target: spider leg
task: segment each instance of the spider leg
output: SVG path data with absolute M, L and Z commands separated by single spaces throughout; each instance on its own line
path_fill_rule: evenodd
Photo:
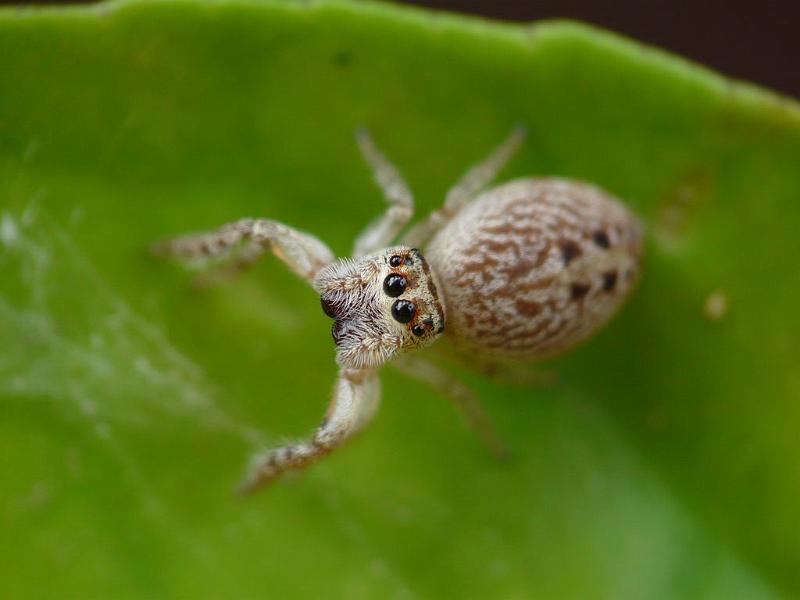
M 152 248 L 154 254 L 164 256 L 175 256 L 190 262 L 218 257 L 228 257 L 233 249 L 240 248 L 238 255 L 234 257 L 234 261 L 226 266 L 228 273 L 237 271 L 256 262 L 269 249 L 297 274 L 312 283 L 317 271 L 334 260 L 334 255 L 324 243 L 315 237 L 278 222 L 266 219 L 243 219 L 223 226 L 215 232 L 193 234 L 157 242 Z
M 559 382 L 557 372 L 549 370 L 533 370 L 529 364 L 513 365 L 501 363 L 484 363 L 475 367 L 476 371 L 501 384 L 524 389 L 543 389 L 555 387 Z
M 396 368 L 406 375 L 428 385 L 451 401 L 464 417 L 483 443 L 494 456 L 501 459 L 506 458 L 509 454 L 508 449 L 497 433 L 491 420 L 484 410 L 478 398 L 473 391 L 451 374 L 430 360 L 412 356 L 404 356 L 390 363 Z
M 216 264 L 208 270 L 203 272 L 195 278 L 194 285 L 200 289 L 209 288 L 228 280 L 232 279 L 258 262 L 267 250 L 262 244 L 252 241 L 244 244 L 234 252 L 232 257 L 224 257 L 220 264 Z
M 404 238 L 403 242 L 408 245 L 419 247 L 429 240 L 439 229 L 445 225 L 470 201 L 495 179 L 500 170 L 506 165 L 524 140 L 526 133 L 522 126 L 517 126 L 507 137 L 487 158 L 471 167 L 453 187 L 448 192 L 443 207 L 431 213 L 427 219 L 414 226 Z
M 364 229 L 354 243 L 353 256 L 361 256 L 390 245 L 414 214 L 414 205 L 412 193 L 398 170 L 376 146 L 366 130 L 362 129 L 357 132 L 357 141 L 362 155 L 373 171 L 375 179 L 383 192 L 389 206 L 383 214 Z
M 255 457 L 245 478 L 238 488 L 240 494 L 249 494 L 274 481 L 284 473 L 291 470 L 301 470 L 324 457 L 343 444 L 366 426 L 376 412 L 380 397 L 379 379 L 373 369 L 342 369 L 334 389 L 333 397 L 323 422 L 309 439 L 270 450 Z

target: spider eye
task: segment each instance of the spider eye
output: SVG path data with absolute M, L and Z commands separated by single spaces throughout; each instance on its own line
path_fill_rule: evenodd
M 416 308 L 415 304 L 407 300 L 396 300 L 392 306 L 391 311 L 393 318 L 400 323 L 407 323 L 411 321 L 414 315 Z
M 418 336 L 422 336 L 425 332 L 425 327 L 422 325 L 415 325 L 411 330 L 414 335 L 420 337 Z
M 337 315 L 333 304 L 331 301 L 321 297 L 321 305 L 323 312 L 329 317 L 334 319 Z
M 389 274 L 385 279 L 383 285 L 384 292 L 390 297 L 399 297 L 405 290 L 408 282 L 404 276 L 396 274 Z
M 398 267 L 402 264 L 403 260 L 401 256 L 397 255 L 392 255 L 389 259 L 389 265 L 393 267 Z

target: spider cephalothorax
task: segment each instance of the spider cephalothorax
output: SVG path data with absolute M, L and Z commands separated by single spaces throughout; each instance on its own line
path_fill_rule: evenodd
M 323 311 L 334 320 L 331 332 L 337 351 L 337 361 L 341 366 L 353 368 L 375 367 L 385 363 L 400 352 L 429 345 L 444 331 L 445 312 L 438 293 L 435 278 L 423 256 L 417 249 L 400 246 L 358 258 L 339 260 L 320 270 L 313 284 L 320 295 Z

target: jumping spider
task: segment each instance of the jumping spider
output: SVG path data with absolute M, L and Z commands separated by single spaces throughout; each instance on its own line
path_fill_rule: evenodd
M 325 419 L 309 440 L 282 446 L 258 457 L 241 489 L 250 492 L 293 469 L 302 469 L 336 449 L 366 425 L 375 413 L 379 399 L 378 368 L 393 360 L 407 373 L 451 395 L 492 449 L 499 452 L 502 447 L 477 402 L 467 389 L 433 362 L 410 355 L 446 334 L 455 349 L 476 364 L 538 360 L 568 350 L 594 333 L 612 317 L 637 281 L 642 251 L 642 228 L 639 221 L 618 201 L 592 185 L 566 179 L 524 178 L 484 191 L 523 141 L 524 131 L 518 128 L 487 158 L 471 168 L 448 193 L 443 207 L 409 230 L 398 245 L 390 247 L 414 215 L 412 193 L 398 171 L 378 149 L 364 130 L 357 135 L 359 146 L 387 200 L 390 207 L 356 239 L 352 258 L 338 259 L 320 239 L 268 219 L 245 219 L 224 226 L 216 232 L 179 237 L 156 245 L 158 253 L 190 259 L 234 255 L 233 268 L 250 265 L 269 249 L 312 286 L 321 297 L 322 310 L 333 320 L 332 331 L 340 371 Z

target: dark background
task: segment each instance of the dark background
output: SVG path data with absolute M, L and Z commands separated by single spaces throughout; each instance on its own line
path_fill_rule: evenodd
M 800 0 L 751 1 L 731 0 L 725 1 L 613 0 L 406 0 L 406 3 L 453 11 L 477 14 L 499 19 L 529 21 L 547 18 L 570 18 L 588 22 L 661 47 L 704 64 L 730 76 L 755 82 L 800 99 Z
M 507 20 L 530 21 L 548 18 L 569 18 L 588 22 L 661 47 L 704 64 L 730 76 L 758 83 L 800 99 L 800 0 L 780 0 L 743 2 L 739 0 L 614 0 L 402 0 L 406 3 L 455 12 L 469 13 Z M 0 0 L 0 4 L 17 4 L 8 0 Z M 38 1 L 22 0 L 23 5 Z M 46 3 L 61 3 L 61 0 L 50 0 Z

